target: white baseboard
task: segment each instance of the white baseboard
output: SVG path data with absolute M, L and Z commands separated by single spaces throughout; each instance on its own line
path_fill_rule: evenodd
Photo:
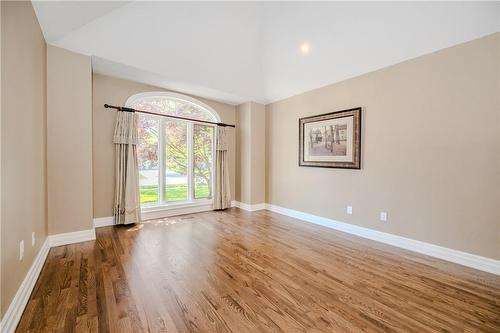
M 48 237 L 49 246 L 52 247 L 60 246 L 75 243 L 94 240 L 96 239 L 95 233 L 95 229 L 93 228 L 91 229 L 85 230 L 60 234 L 50 235 Z
M 41 248 L 26 276 L 17 291 L 0 323 L 0 332 L 5 333 L 10 333 L 14 332 L 28 301 L 48 254 L 50 248 L 58 246 L 87 241 L 95 240 L 95 229 L 90 229 L 81 231 L 58 234 L 48 236 Z
M 265 203 L 255 204 L 247 204 L 242 202 L 236 201 L 234 201 L 234 206 L 244 210 L 252 212 L 252 211 L 265 210 L 267 206 Z
M 448 261 L 466 266 L 494 274 L 500 275 L 500 261 L 432 244 L 403 237 L 366 228 L 302 212 L 270 204 L 267 204 L 265 209 L 281 214 L 302 220 L 308 222 L 320 225 L 362 237 L 427 255 Z
M 7 333 L 13 333 L 15 330 L 28 301 L 40 273 L 44 264 L 50 248 L 48 238 L 46 240 L 40 249 L 27 274 L 10 304 L 0 323 L 0 332 Z
M 113 216 L 109 216 L 111 217 L 106 217 L 94 218 L 93 221 L 94 228 L 96 228 L 110 226 L 114 225 L 114 221 Z

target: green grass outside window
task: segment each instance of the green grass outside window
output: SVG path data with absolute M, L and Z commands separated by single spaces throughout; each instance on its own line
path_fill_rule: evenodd
M 175 185 L 167 185 L 165 198 L 169 201 L 180 201 L 187 200 L 188 196 L 188 189 L 187 185 L 177 184 Z M 144 185 L 139 187 L 140 191 L 140 200 L 141 204 L 154 203 L 158 202 L 158 198 L 159 190 L 158 186 L 152 185 Z M 197 198 L 206 198 L 209 194 L 209 190 L 208 185 L 202 184 L 195 184 L 195 193 Z

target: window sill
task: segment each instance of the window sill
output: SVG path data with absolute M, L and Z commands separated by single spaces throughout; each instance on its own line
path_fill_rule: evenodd
M 145 207 L 141 209 L 142 216 L 142 220 L 156 219 L 199 212 L 208 211 L 213 210 L 213 202 L 210 198 L 210 200 L 198 200 L 190 202 L 183 202 L 160 205 Z
M 148 212 L 162 210 L 168 210 L 181 208 L 186 207 L 193 207 L 207 205 L 212 205 L 213 201 L 210 199 L 197 199 L 199 200 L 190 201 L 174 202 L 167 204 L 162 204 L 156 205 L 146 206 L 142 208 L 141 209 L 142 212 Z

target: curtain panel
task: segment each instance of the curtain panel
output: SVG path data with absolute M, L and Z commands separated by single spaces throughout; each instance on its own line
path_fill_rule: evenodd
M 137 153 L 138 136 L 137 132 L 138 122 L 138 115 L 133 112 L 117 112 L 113 141 L 115 145 L 115 180 L 114 217 L 114 224 L 128 224 L 140 222 L 141 218 L 139 190 L 139 179 Z
M 230 186 L 229 179 L 228 156 L 227 147 L 228 147 L 226 130 L 225 127 L 218 126 L 217 129 L 216 145 L 215 168 L 215 178 L 214 201 L 214 210 L 220 210 L 225 209 L 230 207 L 231 203 Z

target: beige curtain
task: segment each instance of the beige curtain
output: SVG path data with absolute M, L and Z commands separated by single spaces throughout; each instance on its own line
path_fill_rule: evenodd
M 229 208 L 231 203 L 230 188 L 229 178 L 227 145 L 228 146 L 225 127 L 218 126 L 217 129 L 216 145 L 215 168 L 215 178 L 214 201 L 214 209 L 219 210 Z
M 138 144 L 137 131 L 138 115 L 133 112 L 117 112 L 114 136 L 113 141 L 115 145 L 115 156 L 116 160 L 115 171 L 115 189 L 114 212 L 114 224 L 127 224 L 140 222 L 141 218 L 140 213 L 140 205 L 138 179 L 139 181 L 137 155 L 137 142 Z

